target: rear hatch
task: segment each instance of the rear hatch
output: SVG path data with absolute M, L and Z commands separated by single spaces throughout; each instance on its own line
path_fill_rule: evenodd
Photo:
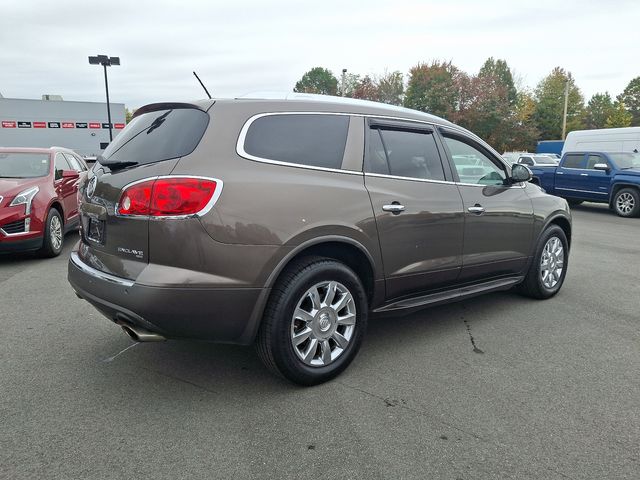
M 213 103 L 198 106 L 190 104 L 153 104 L 139 109 L 130 123 L 111 143 L 97 160 L 80 192 L 81 238 L 79 254 L 85 263 L 101 271 L 124 278 L 135 279 L 148 263 L 149 237 L 149 218 L 144 216 L 122 216 L 117 213 L 123 190 L 131 185 L 171 173 L 181 158 L 194 152 L 209 124 L 209 115 L 205 112 Z

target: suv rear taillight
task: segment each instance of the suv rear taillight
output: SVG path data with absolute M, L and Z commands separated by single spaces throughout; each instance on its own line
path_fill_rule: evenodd
M 142 180 L 133 183 L 125 187 L 122 192 L 116 208 L 116 215 L 123 216 L 167 217 L 200 215 L 206 213 L 213 205 L 221 193 L 223 182 L 217 179 L 185 176 L 169 176 Z

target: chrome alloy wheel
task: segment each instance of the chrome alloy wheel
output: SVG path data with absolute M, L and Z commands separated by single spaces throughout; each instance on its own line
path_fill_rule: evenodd
M 326 281 L 315 284 L 303 294 L 296 307 L 291 323 L 291 339 L 294 352 L 307 365 L 317 367 L 325 366 L 336 360 L 347 348 L 355 333 L 356 315 L 356 308 L 353 296 L 345 286 L 335 281 Z
M 62 234 L 62 225 L 59 217 L 55 215 L 51 217 L 50 226 L 50 238 L 52 247 L 57 251 L 61 248 L 63 235 Z
M 619 195 L 616 200 L 616 208 L 618 212 L 624 215 L 628 215 L 635 207 L 635 199 L 631 193 L 624 192 Z
M 562 242 L 558 237 L 553 236 L 548 239 L 543 249 L 540 265 L 540 274 L 543 285 L 547 288 L 550 289 L 554 288 L 558 283 L 561 277 L 564 266 L 564 248 Z

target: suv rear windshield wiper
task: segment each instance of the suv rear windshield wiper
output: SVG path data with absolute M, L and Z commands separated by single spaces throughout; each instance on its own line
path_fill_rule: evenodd
M 116 170 L 123 169 L 129 167 L 134 166 L 139 164 L 139 162 L 133 161 L 115 161 L 111 162 L 107 161 L 100 162 L 98 159 L 98 163 L 99 163 L 103 166 L 105 166 L 112 170 Z

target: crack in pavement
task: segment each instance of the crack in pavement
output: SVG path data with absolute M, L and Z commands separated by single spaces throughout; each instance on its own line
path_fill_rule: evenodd
M 467 320 L 463 317 L 461 317 L 465 326 L 473 348 L 473 352 L 476 353 L 480 354 L 484 354 L 485 352 L 477 347 L 476 343 L 471 331 L 470 325 Z
M 384 397 L 357 387 L 352 386 L 333 379 L 333 383 L 340 385 L 348 389 L 356 391 L 377 399 L 382 401 L 387 407 L 392 406 L 396 406 L 432 420 L 440 424 L 481 441 L 491 444 L 500 449 L 507 449 L 509 447 L 493 440 L 483 437 L 475 433 L 456 426 L 433 416 L 421 410 L 408 406 L 406 401 L 398 402 L 394 402 L 391 406 L 389 403 L 389 397 Z M 574 478 L 564 473 L 550 465 L 546 464 L 545 466 L 548 470 L 552 471 L 569 480 L 575 480 Z
M 219 396 L 220 392 L 213 390 L 196 383 L 173 375 L 146 367 L 138 367 L 145 370 L 176 381 L 187 384 L 209 393 Z
M 475 438 L 479 440 L 488 441 L 488 440 L 473 432 L 465 430 L 461 428 L 437 418 L 421 410 L 416 409 L 406 404 L 406 402 L 396 402 L 390 404 L 389 397 L 384 397 L 362 389 L 334 380 L 334 382 L 346 388 L 357 391 L 382 401 L 387 406 L 396 406 L 401 408 L 431 419 L 443 425 Z

